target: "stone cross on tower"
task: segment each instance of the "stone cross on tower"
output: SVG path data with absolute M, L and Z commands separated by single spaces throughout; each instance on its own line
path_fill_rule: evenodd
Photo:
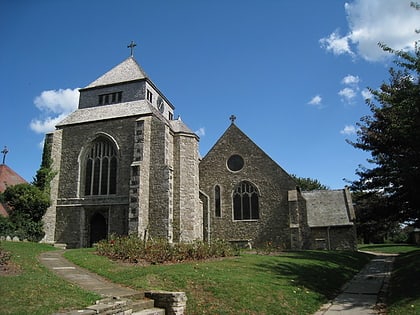
M 130 48 L 130 56 L 133 57 L 134 47 L 135 47 L 137 46 L 134 41 L 130 41 L 132 42 L 126 47 L 129 48 Z
M 3 156 L 2 164 L 5 164 L 5 159 L 8 152 L 9 152 L 6 146 L 4 146 L 4 149 L 0 152 L 4 155 Z
M 236 120 L 236 116 L 234 115 L 232 115 L 228 118 L 230 119 L 232 124 L 234 124 L 235 120 Z

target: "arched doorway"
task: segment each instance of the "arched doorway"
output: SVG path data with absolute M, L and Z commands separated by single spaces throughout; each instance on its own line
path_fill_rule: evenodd
M 91 217 L 90 222 L 90 246 L 91 246 L 99 241 L 107 238 L 107 223 L 105 218 L 102 214 L 98 213 L 96 213 Z

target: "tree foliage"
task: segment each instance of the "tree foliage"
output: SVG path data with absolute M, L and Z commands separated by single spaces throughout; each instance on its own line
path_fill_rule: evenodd
M 44 236 L 42 218 L 50 204 L 49 194 L 30 184 L 25 183 L 7 187 L 2 196 L 4 202 L 7 204 L 8 208 L 9 217 L 0 222 L 0 229 L 3 234 L 17 236 L 22 239 L 28 239 L 34 241 L 39 240 Z
M 329 187 L 322 184 L 316 179 L 307 178 L 299 177 L 294 174 L 291 174 L 292 178 L 296 181 L 297 185 L 298 186 L 299 186 L 301 190 L 305 191 L 318 190 L 325 190 L 329 189 Z
M 378 90 L 370 89 L 374 99 L 368 99 L 366 102 L 370 109 L 371 115 L 362 117 L 358 125 L 359 129 L 357 140 L 349 143 L 356 148 L 371 152 L 371 168 L 361 167 L 357 170 L 358 179 L 352 183 L 352 191 L 375 192 L 387 201 L 382 203 L 380 215 L 394 221 L 418 220 L 420 207 L 420 71 L 420 50 L 417 44 L 414 53 L 394 50 L 383 44 L 379 44 L 383 50 L 394 54 L 397 68 L 391 67 L 389 71 L 390 77 L 388 84 L 384 82 Z
M 56 174 L 52 169 L 51 146 L 51 143 L 45 141 L 43 153 L 40 167 L 36 174 L 36 175 L 33 181 L 34 185 L 43 191 L 49 192 L 50 188 L 50 183 L 53 178 Z

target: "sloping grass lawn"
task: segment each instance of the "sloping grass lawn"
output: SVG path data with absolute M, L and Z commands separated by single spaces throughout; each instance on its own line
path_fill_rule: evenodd
M 396 254 L 400 254 L 409 252 L 417 250 L 420 250 L 420 246 L 413 245 L 407 244 L 362 244 L 357 246 L 359 250 L 376 252 L 383 253 Z
M 10 273 L 1 274 L 0 279 L 0 314 L 51 314 L 59 311 L 68 310 L 72 310 L 76 308 L 93 304 L 100 297 L 96 295 L 82 290 L 57 277 L 38 262 L 37 257 L 40 253 L 45 251 L 54 250 L 54 248 L 45 244 L 29 243 L 1 242 L 0 247 L 5 250 L 11 253 L 11 260 L 15 267 L 14 272 Z
M 420 249 L 402 254 L 396 258 L 391 279 L 391 285 L 388 300 L 388 314 L 392 315 L 407 314 L 420 314 Z
M 79 265 L 114 281 L 141 290 L 159 289 L 173 291 L 185 291 L 188 297 L 187 309 L 188 315 L 201 314 L 277 314 L 311 314 L 318 310 L 320 306 L 339 292 L 341 286 L 363 267 L 369 261 L 369 255 L 356 252 L 338 252 L 316 251 L 287 252 L 276 255 L 269 255 L 243 254 L 241 256 L 210 261 L 162 265 L 138 266 L 114 262 L 104 257 L 95 255 L 93 248 L 66 251 L 65 257 Z

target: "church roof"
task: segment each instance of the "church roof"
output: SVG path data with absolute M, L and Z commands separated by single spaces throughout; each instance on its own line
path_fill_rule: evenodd
M 308 223 L 309 227 L 343 226 L 348 225 L 353 225 L 352 221 L 354 220 L 355 216 L 350 194 L 347 189 L 342 189 L 338 190 L 323 190 L 305 191 L 301 193 L 306 200 Z
M 28 182 L 24 179 L 18 174 L 11 169 L 11 168 L 4 164 L 0 164 L 0 193 L 4 192 L 6 190 L 7 186 L 12 186 L 18 184 L 26 183 Z M 6 209 L 8 207 L 4 204 L 0 203 L 0 216 L 8 217 L 8 213 Z
M 0 167 L 0 193 L 4 192 L 7 187 L 8 186 L 12 186 L 18 184 L 27 183 L 27 181 L 5 164 L 1 164 Z
M 56 125 L 57 127 L 94 121 L 125 117 L 148 114 L 152 113 L 151 105 L 145 100 L 137 100 L 139 101 L 128 102 L 87 108 L 79 109 L 75 111 L 69 115 Z
M 148 77 L 147 75 L 134 58 L 131 56 L 125 60 L 85 87 L 86 88 L 90 88 L 130 81 L 136 80 L 147 79 Z
M 177 120 L 171 120 L 170 123 L 172 130 L 176 133 L 183 133 L 196 135 L 195 134 L 179 117 Z

